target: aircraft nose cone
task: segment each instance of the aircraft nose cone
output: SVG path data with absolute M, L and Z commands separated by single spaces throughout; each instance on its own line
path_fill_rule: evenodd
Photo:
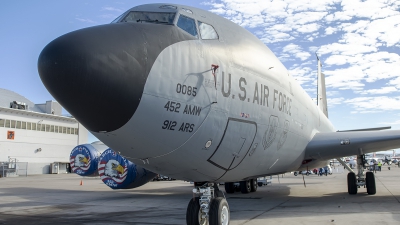
M 116 130 L 125 124 L 132 117 L 138 106 L 141 98 L 148 73 L 146 68 L 147 56 L 146 41 L 143 34 L 137 29 L 127 24 L 110 24 L 83 29 L 66 34 L 49 43 L 42 51 L 38 60 L 38 71 L 41 79 L 47 89 L 59 103 L 81 123 L 88 129 L 95 132 Z

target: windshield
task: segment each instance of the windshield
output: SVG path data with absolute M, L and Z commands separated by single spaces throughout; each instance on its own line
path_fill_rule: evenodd
M 125 18 L 120 21 L 122 22 L 126 22 L 145 23 L 155 23 L 168 24 L 172 24 L 175 16 L 175 13 L 160 12 L 130 12 Z

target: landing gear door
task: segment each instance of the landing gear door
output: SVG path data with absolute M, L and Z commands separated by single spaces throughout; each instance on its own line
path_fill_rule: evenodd
M 225 129 L 224 134 L 218 146 L 214 152 L 207 161 L 218 167 L 227 171 L 231 170 L 235 168 L 243 161 L 250 149 L 253 143 L 255 136 L 257 132 L 257 127 L 256 123 L 249 121 L 231 118 L 229 118 L 227 125 Z

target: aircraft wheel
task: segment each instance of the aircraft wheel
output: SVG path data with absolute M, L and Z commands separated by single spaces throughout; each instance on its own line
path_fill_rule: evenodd
M 228 204 L 226 200 L 226 199 L 218 197 L 219 198 L 215 198 L 211 201 L 209 215 L 209 224 L 212 225 L 229 225 L 230 216 L 230 212 Z
M 235 191 L 234 183 L 232 182 L 225 182 L 225 189 L 226 193 L 234 193 Z
M 240 181 L 240 185 L 241 193 L 246 194 L 251 192 L 251 184 L 250 180 L 245 180 L 247 181 Z
M 298 172 L 294 172 L 294 176 L 297 176 L 298 174 Z
M 261 187 L 263 186 L 263 183 L 262 182 L 258 182 L 258 186 Z
M 376 187 L 374 173 L 372 172 L 367 172 L 366 175 L 366 184 L 367 192 L 369 195 L 373 195 L 376 194 Z
M 250 180 L 251 186 L 250 184 L 251 188 L 251 192 L 256 192 L 257 190 L 257 179 L 252 179 Z
M 186 219 L 187 225 L 207 225 L 207 221 L 208 222 L 206 218 L 202 220 L 201 217 L 200 208 L 199 197 L 197 197 L 195 198 L 190 200 L 189 204 L 188 205 L 186 215 Z
M 348 172 L 347 179 L 348 193 L 352 195 L 357 194 L 358 188 L 356 182 L 356 177 L 355 173 L 350 172 L 349 174 Z

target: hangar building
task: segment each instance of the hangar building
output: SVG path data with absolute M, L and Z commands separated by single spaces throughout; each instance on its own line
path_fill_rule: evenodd
M 25 175 L 67 172 L 69 168 L 69 156 L 72 149 L 77 145 L 87 143 L 88 139 L 88 131 L 75 118 L 61 115 L 62 107 L 58 102 L 52 101 L 48 101 L 42 104 L 35 104 L 26 98 L 14 92 L 0 88 L 0 176 Z

